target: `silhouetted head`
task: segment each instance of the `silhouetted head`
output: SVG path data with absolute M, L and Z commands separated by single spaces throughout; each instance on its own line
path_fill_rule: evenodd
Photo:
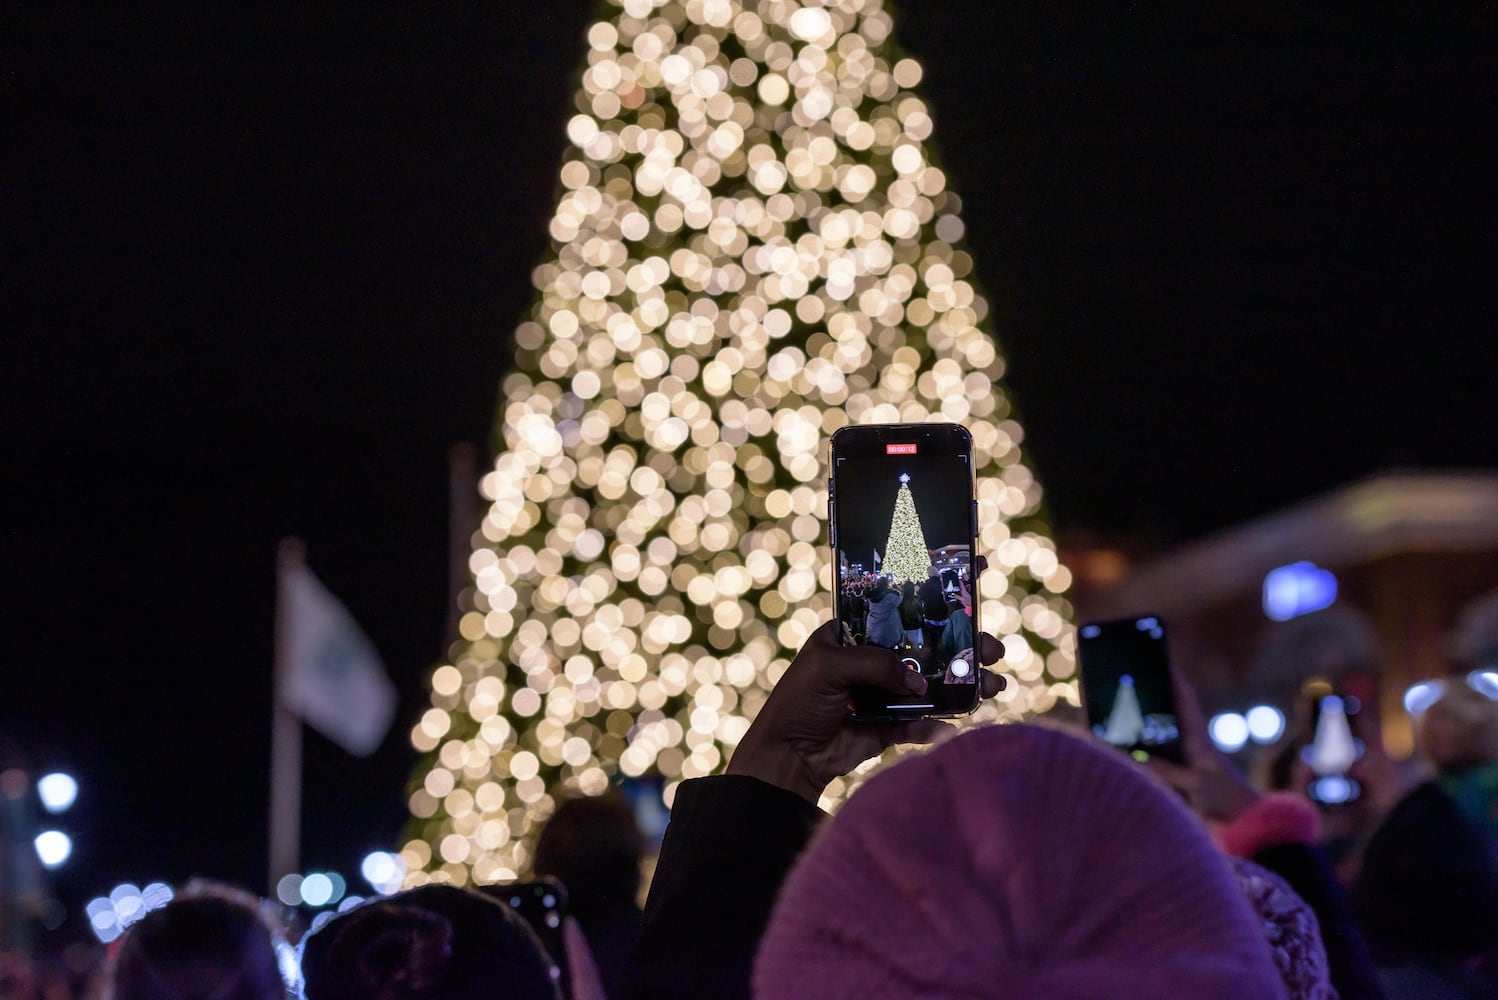
M 1457 770 L 1474 765 L 1498 761 L 1498 703 L 1463 683 L 1451 683 L 1421 717 L 1418 729 L 1418 747 L 1440 771 Z
M 645 845 L 631 805 L 620 792 L 610 790 L 602 795 L 565 799 L 540 832 L 533 867 L 535 874 L 557 878 L 567 888 L 571 910 L 582 921 L 601 908 L 634 906 L 640 882 L 639 862 Z
M 270 928 L 251 901 L 226 890 L 200 888 L 180 896 L 162 908 L 149 913 L 126 933 L 114 963 L 108 995 L 112 1000 L 284 1000 L 285 992 Z
M 359 906 L 338 917 L 307 939 L 303 956 L 305 995 L 310 1000 L 557 1000 L 557 971 L 528 925 L 506 905 L 479 894 L 451 886 L 432 885 L 409 890 L 383 900 Z

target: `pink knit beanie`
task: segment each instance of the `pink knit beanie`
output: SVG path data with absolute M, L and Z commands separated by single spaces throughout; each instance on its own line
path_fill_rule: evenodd
M 786 880 L 758 954 L 754 974 L 755 996 L 763 998 L 1048 998 L 1183 998 L 1263 1000 L 1286 996 L 1262 929 L 1225 858 L 1177 798 L 1118 753 L 1055 730 L 1014 724 L 975 729 L 873 777 L 821 831 Z

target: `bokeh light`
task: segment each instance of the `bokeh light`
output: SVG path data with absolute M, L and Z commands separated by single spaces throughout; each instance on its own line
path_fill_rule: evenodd
M 1406 711 L 1413 715 L 1421 715 L 1440 699 L 1445 692 L 1446 686 L 1444 681 L 1437 679 L 1418 682 L 1408 688 L 1403 697 L 1403 703 Z
M 1243 748 L 1250 738 L 1250 729 L 1247 721 L 1243 715 L 1235 712 L 1225 712 L 1212 717 L 1208 727 L 1209 735 L 1216 746 L 1227 752 L 1235 752 Z
M 40 778 L 37 783 L 38 797 L 44 809 L 50 813 L 57 814 L 65 812 L 75 803 L 78 793 L 78 784 L 72 776 L 61 772 L 52 772 Z
M 406 867 L 400 855 L 382 851 L 376 851 L 366 855 L 361 864 L 361 874 L 371 887 L 383 895 L 389 895 L 399 890 L 406 873 Z
M 34 848 L 43 866 L 47 868 L 56 868 L 62 865 L 71 857 L 73 850 L 72 840 L 66 833 L 56 830 L 45 830 L 34 837 Z
M 117 885 L 108 895 L 91 899 L 85 908 L 91 930 L 101 942 L 107 944 L 115 940 L 130 926 L 153 910 L 163 907 L 175 897 L 174 890 L 166 883 L 154 882 L 140 888 L 131 882 Z
M 1244 716 L 1249 737 L 1255 742 L 1261 744 L 1270 744 L 1278 740 L 1285 730 L 1286 722 L 1284 715 L 1279 709 L 1268 705 L 1258 705 L 1249 709 Z

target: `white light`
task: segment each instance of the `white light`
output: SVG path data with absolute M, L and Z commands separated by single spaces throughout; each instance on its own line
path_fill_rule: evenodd
M 273 946 L 275 951 L 282 979 L 289 987 L 300 992 L 303 986 L 301 964 L 296 947 L 278 936 Z
M 1285 728 L 1285 717 L 1278 709 L 1267 705 L 1258 705 L 1249 710 L 1245 717 L 1249 735 L 1255 742 L 1262 744 L 1272 743 L 1281 736 Z
M 164 906 L 174 898 L 174 893 L 170 886 L 157 882 L 148 885 L 142 889 L 141 894 L 143 908 L 148 911 L 158 909 Z
M 34 847 L 43 865 L 48 868 L 56 868 L 68 860 L 72 852 L 72 841 L 65 833 L 55 830 L 41 832 L 34 840 Z
M 301 889 L 303 882 L 302 876 L 295 874 L 288 874 L 278 881 L 276 889 L 277 898 L 284 904 L 288 906 L 299 906 L 303 900 Z
M 103 897 L 99 897 L 90 901 L 86 907 L 86 912 L 90 919 L 90 922 L 96 930 L 105 930 L 116 926 L 117 920 L 113 905 L 109 899 Z
M 1350 780 L 1340 775 L 1330 775 L 1316 779 L 1312 784 L 1311 790 L 1314 798 L 1324 803 L 1331 804 L 1341 804 L 1350 801 L 1355 795 L 1356 787 Z
M 1437 701 L 1441 698 L 1445 690 L 1445 683 L 1440 680 L 1430 680 L 1416 683 L 1407 689 L 1403 697 L 1404 706 L 1407 712 L 1413 715 L 1418 715 L 1426 711 Z
M 326 874 L 314 873 L 309 875 L 301 882 L 300 891 L 302 900 L 308 905 L 314 907 L 320 907 L 330 902 L 333 897 L 333 884 Z
M 1467 675 L 1467 684 L 1474 690 L 1482 694 L 1491 700 L 1498 700 L 1498 672 L 1490 670 L 1480 670 L 1472 672 Z
M 388 852 L 376 851 L 367 855 L 361 865 L 361 873 L 367 882 L 381 894 L 388 895 L 398 890 L 406 871 L 406 866 L 399 856 Z
M 1265 578 L 1263 588 L 1263 606 L 1266 616 L 1275 621 L 1283 621 L 1329 607 L 1334 603 L 1337 595 L 1337 582 L 1334 574 L 1307 561 L 1303 561 L 1273 569 Z
M 64 812 L 72 806 L 77 799 L 78 787 L 76 780 L 66 773 L 55 772 L 43 776 L 37 783 L 38 796 L 44 809 L 50 813 L 57 814 Z
M 1213 717 L 1209 724 L 1209 734 L 1214 743 L 1221 749 L 1227 752 L 1234 752 L 1242 748 L 1249 738 L 1249 729 L 1246 719 L 1238 713 L 1228 712 Z
M 818 38 L 831 29 L 831 19 L 825 10 L 819 8 L 803 7 L 792 14 L 789 24 L 792 33 L 801 40 L 808 41 Z

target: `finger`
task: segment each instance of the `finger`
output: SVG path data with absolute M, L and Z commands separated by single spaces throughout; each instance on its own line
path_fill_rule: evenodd
M 927 681 L 916 668 L 912 668 L 895 652 L 876 646 L 857 646 L 853 647 L 840 647 L 831 655 L 825 657 L 824 681 L 838 691 L 844 691 L 859 686 L 873 686 L 892 693 L 921 696 L 927 692 Z
M 982 698 L 991 698 L 1007 688 L 1007 677 L 987 670 L 979 671 L 979 680 Z
M 806 645 L 816 644 L 828 646 L 840 647 L 842 644 L 839 639 L 840 619 L 832 618 L 820 625 L 806 640 Z
M 1003 644 L 993 636 L 985 632 L 979 632 L 977 646 L 980 663 L 990 665 L 997 662 L 1003 658 L 1005 650 Z
M 1183 740 L 1189 754 L 1193 757 L 1202 752 L 1209 743 L 1204 715 L 1194 689 L 1186 679 L 1179 666 L 1172 663 L 1170 670 L 1177 713 Z

